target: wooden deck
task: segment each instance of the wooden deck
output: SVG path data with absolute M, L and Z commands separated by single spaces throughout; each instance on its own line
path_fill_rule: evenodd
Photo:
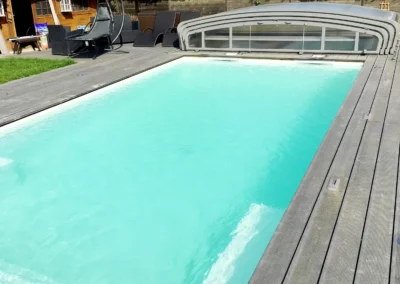
M 397 194 L 399 175 L 400 119 L 400 62 L 387 56 L 330 55 L 324 60 L 365 61 L 364 65 L 317 153 L 250 281 L 250 283 L 400 283 L 400 198 Z M 96 60 L 80 59 L 78 64 L 46 73 L 0 85 L 0 126 L 84 94 L 93 90 L 184 55 L 210 56 L 227 56 L 223 53 L 184 53 L 171 49 L 131 48 L 128 54 L 106 54 Z M 314 59 L 310 55 L 276 54 L 241 54 L 236 56 L 284 59 Z M 47 57 L 46 53 L 25 55 Z

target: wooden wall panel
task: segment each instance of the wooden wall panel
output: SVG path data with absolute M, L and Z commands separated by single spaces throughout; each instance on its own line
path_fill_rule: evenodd
M 88 10 L 82 11 L 78 11 L 66 13 L 61 13 L 60 0 L 52 0 L 58 17 L 62 26 L 70 26 L 71 30 L 75 30 L 79 25 L 85 25 L 89 23 L 91 17 L 95 17 L 96 13 L 97 0 L 89 0 L 89 5 Z M 0 29 L 5 39 L 16 36 L 15 27 L 13 22 L 11 1 L 21 1 L 19 0 L 4 0 L 7 16 L 5 17 L 0 17 Z M 43 23 L 54 24 L 53 18 L 51 14 L 47 15 L 37 15 L 36 10 L 35 4 L 35 0 L 31 0 L 32 10 L 34 21 L 36 23 Z M 12 50 L 11 44 L 7 40 L 7 45 L 10 51 Z
M 15 37 L 15 30 L 13 22 L 12 11 L 11 0 L 3 0 L 4 5 L 5 7 L 5 11 L 6 17 L 0 17 L 0 29 L 6 42 L 8 48 L 11 52 L 12 48 L 11 45 L 9 41 L 7 41 L 7 38 Z
M 91 17 L 95 17 L 96 11 L 97 0 L 89 0 L 89 6 L 88 10 L 84 11 L 65 12 L 61 13 L 60 0 L 51 0 L 54 2 L 54 6 L 61 25 L 66 26 L 70 26 L 71 30 L 75 30 L 79 25 L 85 25 L 89 23 Z M 34 18 L 35 23 L 43 23 L 54 24 L 54 21 L 52 15 L 37 15 L 35 5 L 35 0 L 31 0 L 32 4 L 32 10 Z M 15 1 L 17 0 L 12 0 Z

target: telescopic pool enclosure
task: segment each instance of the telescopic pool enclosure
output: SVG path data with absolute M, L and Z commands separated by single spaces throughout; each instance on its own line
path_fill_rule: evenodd
M 397 13 L 366 7 L 341 4 L 325 3 L 292 3 L 286 4 L 262 5 L 239 9 L 183 22 L 178 27 L 181 50 L 212 50 L 235 51 L 262 51 L 332 53 L 371 54 L 394 54 L 398 47 L 399 26 Z

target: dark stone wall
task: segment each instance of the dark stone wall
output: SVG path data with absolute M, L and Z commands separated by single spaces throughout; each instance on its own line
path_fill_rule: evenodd
M 144 1 L 140 1 L 140 12 L 153 12 L 166 10 L 177 11 L 199 11 L 203 16 L 241 8 L 251 6 L 253 6 L 253 0 L 159 0 L 152 4 L 148 4 Z M 260 0 L 260 5 L 266 4 L 287 3 L 292 2 L 305 1 L 307 0 Z M 133 15 L 135 10 L 134 7 L 133 0 L 126 0 L 125 9 L 128 14 Z M 332 2 L 356 5 L 360 5 L 360 0 L 329 0 L 325 2 Z M 391 0 L 391 11 L 400 11 L 400 0 Z M 367 1 L 364 5 L 379 8 L 379 1 L 375 0 Z
M 240 8 L 250 6 L 251 4 L 251 0 L 227 0 L 227 10 L 231 10 Z
M 213 14 L 225 11 L 251 6 L 253 5 L 253 0 L 169 0 L 169 9 L 176 11 L 198 11 L 202 13 L 202 15 L 206 15 Z M 270 3 L 271 0 L 261 0 L 261 4 L 265 4 Z M 289 0 L 273 0 L 272 1 L 278 2 L 285 1 Z
M 253 6 L 253 0 L 226 0 L 227 2 L 227 10 L 231 10 L 246 7 Z M 265 4 L 274 3 L 288 2 L 288 0 L 261 0 L 260 3 L 261 5 Z
M 196 11 L 201 12 L 201 15 L 208 15 L 226 11 L 226 1 L 228 0 L 169 0 L 169 10 L 174 11 Z

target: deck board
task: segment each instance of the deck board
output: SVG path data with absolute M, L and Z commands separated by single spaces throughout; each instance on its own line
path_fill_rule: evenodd
M 374 100 L 379 83 L 379 75 L 386 62 L 386 58 L 379 57 L 372 72 L 371 77 L 366 86 L 345 134 L 336 156 L 328 173 L 328 177 L 325 181 L 315 207 L 295 255 L 291 266 L 284 283 L 317 283 L 337 218 L 347 187 L 360 146 L 361 137 L 363 136 L 366 122 L 363 117 L 368 114 Z M 336 191 L 326 190 L 331 178 L 340 178 L 339 188 Z
M 360 244 L 368 203 L 372 183 L 383 124 L 381 120 L 374 122 L 370 121 L 371 114 L 366 121 L 365 131 L 362 136 L 359 153 L 353 167 L 349 184 L 346 191 L 346 195 L 342 205 L 325 263 L 321 278 L 321 283 L 348 283 L 353 280 L 357 262 Z M 383 83 L 388 79 L 392 79 L 394 71 L 394 64 L 386 64 L 383 72 L 384 76 L 379 80 L 379 84 L 372 108 L 374 110 L 377 104 L 387 104 L 388 96 L 391 86 Z M 379 114 L 380 118 L 383 119 L 383 114 Z
M 364 135 L 368 135 L 368 139 L 363 140 L 358 151 L 356 160 L 354 162 L 353 168 L 350 173 L 351 177 L 347 188 L 346 193 L 332 241 L 323 269 L 320 283 L 352 283 L 356 267 L 359 248 L 363 227 L 365 215 L 374 168 L 374 164 L 376 159 L 382 126 L 376 123 L 366 125 Z
M 392 248 L 390 278 L 390 283 L 400 283 L 400 196 L 399 192 L 400 176 L 399 172 L 400 170 L 399 166 L 400 152 L 399 153 L 400 142 L 395 145 L 391 145 L 397 149 L 397 179 L 395 196 L 394 201 L 395 212 L 394 217 L 394 223 L 392 241 Z M 393 84 L 392 89 L 393 94 L 390 99 L 387 116 L 385 121 L 386 125 L 393 126 L 397 132 L 400 128 L 400 96 L 399 92 L 400 88 L 400 61 L 397 61 L 397 66 Z
M 400 144 L 398 150 L 399 156 L 398 154 L 397 174 L 398 174 L 396 187 L 395 204 L 394 225 L 393 229 L 392 248 L 390 278 L 390 283 L 400 283 L 400 196 L 399 192 L 400 176 Z
M 379 151 L 379 156 L 371 194 L 364 232 L 362 238 L 362 242 L 356 274 L 355 283 L 388 283 L 390 266 L 394 206 L 393 206 L 395 198 L 397 170 L 399 132 L 400 127 L 392 125 L 385 127 Z
M 394 204 L 396 189 L 397 167 L 398 148 L 400 131 L 399 125 L 385 123 L 386 115 L 391 96 L 392 86 L 393 78 L 396 65 L 396 61 L 388 60 L 387 65 L 389 70 L 384 75 L 381 81 L 383 96 L 374 104 L 374 108 L 371 112 L 372 115 L 371 120 L 382 125 L 382 128 L 378 151 L 379 155 L 375 165 L 375 169 L 373 177 L 373 183 L 370 195 L 369 205 L 365 222 L 365 226 L 362 238 L 360 254 L 356 274 L 355 283 L 388 283 L 390 267 L 392 242 L 393 224 Z

